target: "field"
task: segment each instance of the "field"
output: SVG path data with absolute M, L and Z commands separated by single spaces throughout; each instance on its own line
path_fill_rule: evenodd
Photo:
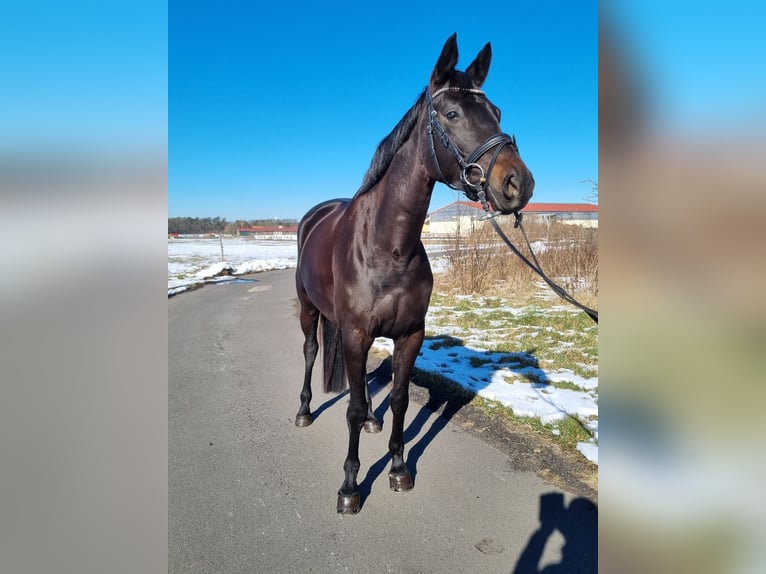
M 233 276 L 268 270 L 295 267 L 297 255 L 296 241 L 270 240 L 259 240 L 228 236 L 221 237 L 168 239 L 168 295 L 173 295 L 224 275 Z

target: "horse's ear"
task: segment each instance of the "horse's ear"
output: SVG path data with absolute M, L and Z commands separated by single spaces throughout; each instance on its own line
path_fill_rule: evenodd
M 453 33 L 446 42 L 431 76 L 431 84 L 436 87 L 442 85 L 448 80 L 449 76 L 453 71 L 458 60 L 458 50 L 457 46 L 456 33 Z
M 470 77 L 474 84 L 479 88 L 482 86 L 488 74 L 491 60 L 491 44 L 487 43 L 474 60 L 466 70 L 466 74 Z

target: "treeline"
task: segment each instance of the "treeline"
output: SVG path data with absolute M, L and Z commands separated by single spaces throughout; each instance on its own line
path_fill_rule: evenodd
M 296 219 L 261 219 L 228 221 L 224 218 L 217 217 L 211 218 L 174 217 L 176 218 L 168 218 L 168 233 L 189 234 L 198 234 L 219 233 L 236 235 L 238 229 L 244 227 L 269 226 L 296 226 L 298 222 Z

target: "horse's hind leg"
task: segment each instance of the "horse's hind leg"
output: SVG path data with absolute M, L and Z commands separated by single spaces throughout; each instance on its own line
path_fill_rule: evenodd
M 299 427 L 304 427 L 310 425 L 313 421 L 310 409 L 310 402 L 312 398 L 311 383 L 311 377 L 314 364 L 319 348 L 317 337 L 317 332 L 319 317 L 318 310 L 312 307 L 307 308 L 307 304 L 301 303 L 300 320 L 305 339 L 303 347 L 303 351 L 305 362 L 305 369 L 303 387 L 300 396 L 301 404 L 298 412 L 295 418 L 295 425 Z
M 390 404 L 393 416 L 389 450 L 392 458 L 392 462 L 389 474 L 390 486 L 392 490 L 399 492 L 411 490 L 414 485 L 409 471 L 404 461 L 404 441 L 403 436 L 404 418 L 409 402 L 409 397 L 408 393 L 410 376 L 424 337 L 424 331 L 421 330 L 409 336 L 395 341 L 393 357 L 393 366 L 394 376 L 392 389 L 390 395 Z

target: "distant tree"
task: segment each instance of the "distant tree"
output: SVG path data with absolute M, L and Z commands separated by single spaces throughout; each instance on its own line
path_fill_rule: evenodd
M 589 183 L 591 186 L 591 190 L 584 197 L 585 201 L 592 204 L 598 204 L 598 182 L 590 178 L 580 181 L 580 183 Z
M 286 227 L 297 226 L 298 221 L 295 219 L 279 218 L 246 220 L 237 220 L 229 223 L 225 218 L 217 217 L 211 218 L 202 218 L 180 217 L 168 218 L 168 233 L 193 234 L 223 233 L 225 234 L 236 235 L 238 228 L 262 226 L 281 226 Z
M 197 234 L 220 233 L 224 232 L 227 224 L 226 220 L 219 217 L 211 218 L 202 218 L 176 217 L 168 219 L 168 233 L 191 234 Z

